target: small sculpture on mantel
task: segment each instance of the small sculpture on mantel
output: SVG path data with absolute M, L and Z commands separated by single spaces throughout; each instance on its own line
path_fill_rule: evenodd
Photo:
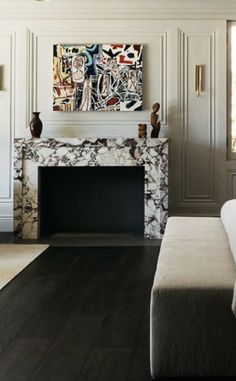
M 160 104 L 159 103 L 155 103 L 152 107 L 152 111 L 153 110 L 150 117 L 150 122 L 153 128 L 151 132 L 151 137 L 154 138 L 158 138 L 159 133 L 160 129 L 160 121 L 158 121 L 159 117 L 157 113 L 158 112 L 160 108 Z
M 147 125 L 145 124 L 138 124 L 138 137 L 141 138 L 146 138 L 147 136 Z

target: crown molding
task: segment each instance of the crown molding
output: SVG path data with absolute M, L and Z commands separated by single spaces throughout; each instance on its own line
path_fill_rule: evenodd
M 231 20 L 236 19 L 236 4 L 235 0 L 137 0 L 120 0 L 118 3 L 117 0 L 50 0 L 46 1 L 24 0 L 0 0 L 0 8 L 1 6 L 0 19 L 80 19 L 84 18 L 89 19 L 152 19 L 227 19 Z

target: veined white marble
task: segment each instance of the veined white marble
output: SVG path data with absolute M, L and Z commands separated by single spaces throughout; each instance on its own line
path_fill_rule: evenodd
M 145 217 L 144 226 L 144 232 L 145 238 L 162 238 L 168 214 L 168 143 L 167 139 L 158 139 L 154 138 L 142 139 L 135 138 L 129 139 L 125 138 L 108 138 L 104 139 L 92 138 L 61 138 L 27 139 L 22 138 L 15 139 L 14 174 L 14 234 L 23 238 L 38 238 L 38 166 L 144 166 L 145 170 L 145 206 L 144 211 Z

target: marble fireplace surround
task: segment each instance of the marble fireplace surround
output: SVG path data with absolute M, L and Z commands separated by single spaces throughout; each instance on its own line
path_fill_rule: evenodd
M 38 239 L 38 166 L 141 166 L 145 167 L 144 218 L 144 234 L 145 238 L 162 238 L 167 218 L 168 210 L 168 143 L 167 139 L 146 138 L 148 139 L 128 138 L 54 138 L 32 139 L 19 138 L 15 139 L 14 146 L 14 234 L 20 238 Z

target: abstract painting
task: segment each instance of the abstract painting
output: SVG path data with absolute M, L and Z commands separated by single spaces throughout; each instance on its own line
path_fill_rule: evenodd
M 53 68 L 53 111 L 138 111 L 142 110 L 142 53 L 143 47 L 139 44 L 96 44 L 86 45 L 58 44 L 53 46 L 54 57 Z

